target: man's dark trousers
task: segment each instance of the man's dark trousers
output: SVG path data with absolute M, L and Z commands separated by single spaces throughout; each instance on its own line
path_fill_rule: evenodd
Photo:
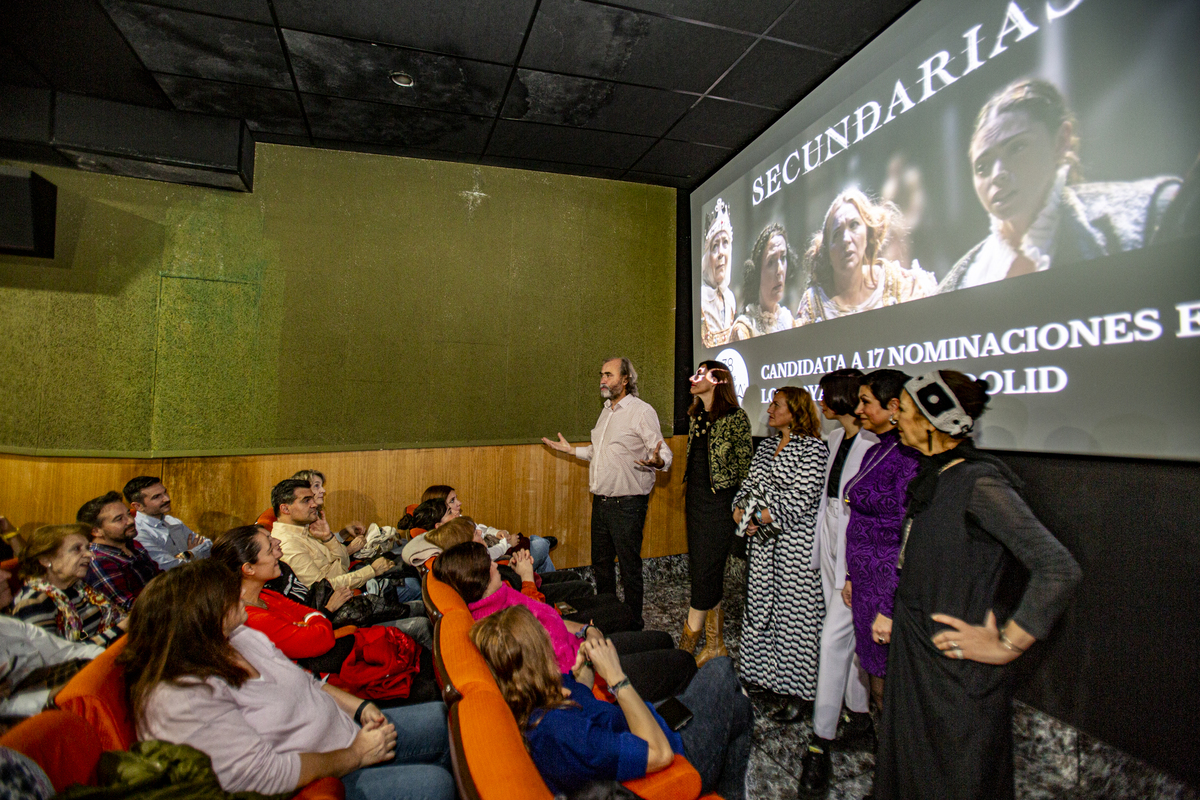
M 593 495 L 591 526 L 591 556 L 598 594 L 616 594 L 614 558 L 620 561 L 623 600 L 633 613 L 637 631 L 643 627 L 643 593 L 642 562 L 640 553 L 649 495 L 632 495 L 613 497 Z

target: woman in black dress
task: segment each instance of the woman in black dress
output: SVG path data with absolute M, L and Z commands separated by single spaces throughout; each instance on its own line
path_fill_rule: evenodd
M 689 409 L 689 431 L 686 474 L 686 513 L 691 597 L 688 615 L 680 637 L 679 648 L 689 653 L 694 651 L 702 632 L 706 635 L 705 645 L 697 657 L 697 665 L 702 666 L 712 657 L 728 655 L 723 639 L 723 611 L 720 605 L 723 595 L 724 569 L 736 529 L 732 513 L 734 495 L 747 473 L 753 453 L 750 424 L 746 412 L 738 406 L 731 374 L 721 361 L 703 361 L 691 379 L 692 404 Z
M 895 602 L 875 785 L 875 798 L 989 798 L 1013 798 L 1012 727 L 1013 668 L 1007 665 L 1048 632 L 1065 607 L 1081 574 L 1072 556 L 1035 517 L 1017 493 L 1021 482 L 1001 460 L 977 450 L 966 437 L 987 404 L 986 384 L 954 371 L 939 371 L 909 380 L 899 402 L 898 425 L 902 442 L 921 452 L 921 472 L 910 482 L 908 512 L 901 534 L 900 575 Z M 1029 581 L 1015 611 L 998 607 L 996 594 L 1003 570 L 1015 557 L 1029 572 Z

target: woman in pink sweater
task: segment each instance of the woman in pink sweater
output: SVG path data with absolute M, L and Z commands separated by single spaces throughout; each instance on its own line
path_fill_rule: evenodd
M 549 635 L 561 673 L 570 673 L 580 646 L 586 640 L 604 642 L 605 634 L 593 625 L 564 620 L 552 606 L 533 599 L 513 589 L 502 579 L 485 546 L 477 542 L 465 542 L 446 549 L 433 563 L 432 570 L 434 576 L 457 591 L 468 605 L 474 619 L 479 620 L 510 606 L 523 605 L 530 610 Z M 656 631 L 614 632 L 608 636 L 620 655 L 627 676 L 642 697 L 654 702 L 682 693 L 696 672 L 695 659 L 676 648 L 669 634 Z
M 451 800 L 456 793 L 449 767 L 446 710 L 440 702 L 384 710 L 334 687 L 321 684 L 286 658 L 265 635 L 244 626 L 246 615 L 237 575 L 213 559 L 203 559 L 164 573 L 146 585 L 131 614 L 128 644 L 122 656 L 139 738 L 189 745 L 207 754 L 222 788 L 228 792 L 293 793 L 319 777 L 342 777 L 348 800 Z

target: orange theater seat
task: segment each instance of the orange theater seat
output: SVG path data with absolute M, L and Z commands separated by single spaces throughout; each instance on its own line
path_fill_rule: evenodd
M 100 740 L 94 729 L 82 718 L 68 711 L 53 710 L 43 712 L 21 722 L 0 737 L 0 745 L 24 754 L 36 762 L 48 776 L 55 791 L 60 792 L 74 784 L 94 785 L 96 777 L 96 767 L 102 751 Z

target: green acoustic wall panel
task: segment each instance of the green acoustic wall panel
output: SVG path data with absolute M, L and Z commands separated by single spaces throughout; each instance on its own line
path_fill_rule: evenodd
M 469 165 L 266 145 L 258 145 L 254 194 L 241 194 L 38 167 L 59 189 L 58 238 L 53 262 L 0 255 L 0 449 L 22 452 L 154 455 L 352 449 L 534 441 L 559 429 L 572 438 L 585 439 L 599 409 L 597 366 L 609 354 L 628 354 L 642 373 L 642 394 L 667 420 L 672 400 L 675 210 L 673 191 L 658 187 Z

